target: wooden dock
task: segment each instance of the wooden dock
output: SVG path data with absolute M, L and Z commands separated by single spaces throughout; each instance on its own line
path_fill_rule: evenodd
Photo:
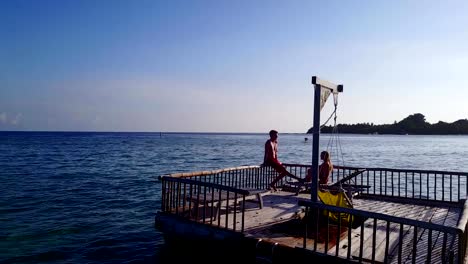
M 270 192 L 264 188 L 275 175 L 271 170 L 257 166 L 250 166 L 219 171 L 185 174 L 175 174 L 169 177 L 163 177 L 163 211 L 166 215 L 175 215 L 170 226 L 175 231 L 178 219 L 198 224 L 189 227 L 192 237 L 197 234 L 196 229 L 205 229 L 198 233 L 205 239 L 222 239 L 230 236 L 246 238 L 276 247 L 297 249 L 347 262 L 389 263 L 465 263 L 467 214 L 465 205 L 467 174 L 450 172 L 446 174 L 440 172 L 402 171 L 366 168 L 370 172 L 355 179 L 354 184 L 373 186 L 368 190 L 353 197 L 353 209 L 314 203 L 310 203 L 310 193 L 300 193 L 285 191 Z M 356 217 L 354 223 L 334 222 L 323 216 L 323 209 L 341 216 L 348 214 Z M 345 176 L 345 170 L 355 171 L 357 168 L 340 168 L 335 173 L 336 182 Z M 429 183 L 434 177 L 435 181 L 426 188 L 419 188 L 415 182 L 424 179 Z M 303 175 L 303 165 L 292 165 L 297 174 Z M 316 219 L 314 223 L 306 219 Z M 439 193 L 431 194 L 432 189 Z M 454 190 L 459 186 L 462 191 Z M 357 225 L 357 219 L 363 220 Z M 206 232 L 205 227 L 212 231 Z M 385 172 L 377 174 L 379 170 Z M 316 218 L 312 217 L 316 211 Z
M 296 197 L 292 192 L 280 192 L 268 193 L 263 196 L 264 208 L 253 208 L 246 211 L 245 232 L 246 236 L 255 238 L 292 247 L 303 247 L 303 238 L 300 232 L 301 225 L 300 221 L 293 221 L 304 216 L 303 208 L 297 205 L 298 200 L 310 200 L 310 194 L 300 194 Z M 459 206 L 435 205 L 418 205 L 399 202 L 379 201 L 365 198 L 361 199 L 354 199 L 354 204 L 356 209 L 380 213 L 400 217 L 439 224 L 456 228 L 462 210 Z M 336 238 L 333 246 L 328 249 L 327 254 L 335 256 L 338 249 L 338 256 L 347 258 L 348 247 L 351 247 L 351 256 L 354 260 L 360 257 L 360 244 L 362 239 L 364 251 L 361 258 L 365 261 L 371 261 L 373 244 L 375 243 L 374 263 L 384 263 L 385 255 L 386 221 L 380 220 L 376 222 L 376 228 L 375 242 L 373 236 L 374 223 L 373 219 L 369 219 L 364 222 L 364 236 L 361 236 L 361 228 L 351 229 L 351 240 L 348 240 L 348 232 L 343 232 L 340 236 L 339 248 L 337 249 Z M 390 245 L 388 250 L 390 263 L 398 263 L 399 233 L 399 225 L 393 223 L 390 227 Z M 411 261 L 413 252 L 412 247 L 408 249 L 408 240 L 411 247 L 414 236 L 414 228 L 407 226 L 403 231 L 403 251 L 402 259 Z M 428 232 L 420 232 L 417 236 L 418 240 L 416 257 L 423 260 L 427 259 L 427 239 L 422 239 L 423 236 L 428 236 Z M 431 249 L 438 254 L 432 254 L 433 263 L 441 262 L 441 250 L 435 250 L 442 247 L 442 238 L 439 233 L 433 233 Z M 306 238 L 307 249 L 314 250 L 314 238 Z M 316 251 L 323 252 L 325 243 L 319 241 Z

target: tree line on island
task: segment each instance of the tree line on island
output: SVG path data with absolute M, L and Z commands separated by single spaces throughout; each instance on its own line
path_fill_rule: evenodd
M 407 135 L 405 134 L 414 135 L 468 135 L 468 119 L 461 119 L 452 123 L 440 121 L 438 123 L 432 124 L 426 122 L 424 114 L 416 113 L 409 116 L 398 122 L 395 121 L 393 124 L 389 124 L 375 125 L 372 123 L 342 124 L 337 124 L 337 129 L 339 133 L 366 134 L 398 134 Z M 321 133 L 332 133 L 333 129 L 333 126 L 325 126 L 321 128 Z M 310 128 L 306 133 L 312 133 L 313 128 Z

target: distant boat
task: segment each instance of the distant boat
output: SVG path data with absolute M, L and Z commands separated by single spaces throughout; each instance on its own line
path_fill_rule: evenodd
M 308 137 L 306 137 L 305 136 L 304 141 L 308 141 Z

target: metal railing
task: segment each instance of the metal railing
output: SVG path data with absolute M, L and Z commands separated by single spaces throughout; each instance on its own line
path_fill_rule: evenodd
M 184 217 L 185 218 L 207 224 L 236 231 L 244 232 L 245 202 L 248 195 L 249 191 L 212 183 L 196 181 L 190 179 L 167 177 L 161 177 L 162 187 L 162 211 Z M 240 217 L 240 227 L 238 227 L 237 217 Z M 232 218 L 228 217 L 232 214 Z
M 277 172 L 268 166 L 243 166 L 239 167 L 228 168 L 216 170 L 185 173 L 179 173 L 162 175 L 175 178 L 182 178 L 209 183 L 243 189 L 267 189 L 271 181 L 277 176 Z
M 244 232 L 245 202 L 249 197 L 260 199 L 260 196 L 253 196 L 261 190 L 267 190 L 271 182 L 279 174 L 270 167 L 262 166 L 242 166 L 217 170 L 169 174 L 160 176 L 162 184 L 162 211 L 184 217 L 191 220 L 200 222 L 218 227 L 237 231 Z M 238 225 L 239 216 L 242 219 Z M 260 200 L 258 204 L 263 204 Z
M 431 170 L 411 170 L 383 168 L 373 168 L 351 167 L 335 166 L 330 177 L 330 182 L 336 182 L 355 171 L 362 169 L 367 170 L 349 182 L 349 184 L 360 186 L 370 186 L 363 194 L 427 200 L 433 201 L 456 202 L 467 198 L 468 190 L 468 173 L 464 172 L 437 171 Z M 285 164 L 288 170 L 304 178 L 309 165 L 295 164 Z
M 245 202 L 252 189 L 267 189 L 269 185 L 278 174 L 271 167 L 257 166 L 244 166 L 217 170 L 186 173 L 169 174 L 161 177 L 162 185 L 162 211 L 174 214 L 193 220 L 221 228 L 244 232 Z M 375 261 L 378 255 L 375 251 L 377 243 L 385 243 L 385 262 L 396 259 L 400 263 L 405 261 L 404 256 L 409 256 L 408 262 L 418 260 L 418 255 L 424 255 L 427 262 L 463 263 L 468 239 L 468 215 L 466 206 L 456 228 L 437 224 L 360 210 L 338 207 L 302 200 L 298 205 L 306 207 L 306 212 L 318 215 L 326 209 L 327 214 L 337 214 L 339 219 L 345 215 L 350 219 L 370 219 L 371 227 L 360 226 L 361 235 L 359 260 L 364 261 L 364 236 L 372 237 L 370 261 Z M 421 170 L 409 170 L 382 168 L 368 168 L 335 166 L 329 179 L 331 183 L 339 181 L 348 175 L 361 169 L 367 169 L 346 183 L 357 186 L 366 186 L 361 193 L 365 196 L 399 198 L 415 201 L 436 202 L 448 202 L 453 206 L 459 206 L 460 201 L 466 199 L 468 191 L 468 173 Z M 336 240 L 336 252 L 330 253 L 327 238 L 322 254 L 333 255 L 350 259 L 351 242 L 350 233 L 348 233 L 348 246 L 344 255 L 341 251 L 339 236 Z M 290 172 L 301 178 L 305 178 L 310 165 L 298 164 L 284 164 Z M 349 227 L 340 222 L 334 223 L 327 222 L 327 228 L 334 226 L 340 230 L 345 226 L 351 232 Z M 436 244 L 443 247 L 439 255 L 431 251 Z M 305 226 L 304 247 L 307 248 L 306 241 L 307 229 L 311 228 L 310 224 Z M 398 240 L 397 247 L 392 247 L 390 236 Z M 285 178 L 277 184 L 282 185 L 288 179 Z M 419 247 L 426 243 L 425 249 Z M 409 250 L 411 254 L 402 254 Z M 315 244 L 313 250 L 318 251 Z M 332 234 L 326 231 L 326 236 Z M 407 235 L 409 231 L 413 235 Z
M 304 206 L 306 213 L 304 224 L 303 247 L 319 253 L 361 262 L 364 261 L 389 263 L 390 261 L 400 263 L 408 261 L 415 263 L 423 262 L 428 263 L 463 263 L 465 254 L 466 242 L 466 220 L 463 228 L 457 227 L 452 227 L 421 221 L 354 209 L 339 207 L 306 201 L 299 201 L 299 205 Z M 353 245 L 352 232 L 353 228 L 360 228 L 359 237 L 359 245 Z M 314 240 L 313 245 L 307 245 L 307 238 L 311 233 Z M 330 218 L 331 213 L 341 220 L 333 222 Z M 318 241 L 323 241 L 324 246 L 318 249 Z M 384 252 L 376 253 L 379 244 L 380 248 L 384 248 Z M 352 251 L 356 251 L 360 252 L 358 256 L 352 256 Z M 433 251 L 437 245 L 443 252 Z M 340 247 L 343 243 L 347 243 L 347 247 Z M 342 239 L 344 232 L 346 232 L 346 238 Z M 383 255 L 384 259 L 376 259 Z M 369 224 L 362 224 L 364 220 Z M 329 251 L 334 247 L 334 252 Z

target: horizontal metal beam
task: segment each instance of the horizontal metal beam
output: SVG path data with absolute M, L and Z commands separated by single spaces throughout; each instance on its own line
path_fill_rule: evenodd
M 332 90 L 333 93 L 343 92 L 343 86 L 342 84 L 338 85 L 332 83 L 321 79 L 316 76 L 313 76 L 312 79 L 312 84 L 316 85 L 320 85 L 322 87 Z

